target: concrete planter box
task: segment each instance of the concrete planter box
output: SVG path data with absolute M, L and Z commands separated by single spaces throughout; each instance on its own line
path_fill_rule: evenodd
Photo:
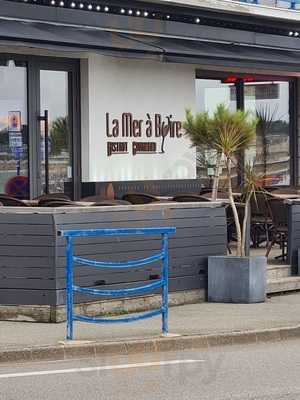
M 208 258 L 208 302 L 240 303 L 251 303 L 264 302 L 266 294 L 266 275 L 267 261 L 266 257 L 245 257 L 223 256 L 213 256 Z

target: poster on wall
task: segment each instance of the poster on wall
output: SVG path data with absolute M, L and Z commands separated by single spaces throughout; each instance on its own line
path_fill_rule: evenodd
M 22 140 L 22 130 L 21 115 L 21 111 L 9 111 L 8 114 L 8 124 L 9 142 L 9 146 L 12 150 L 12 151 L 16 152 L 16 150 L 14 149 L 21 149 L 23 145 Z M 21 151 L 19 150 L 17 152 L 18 153 Z
M 22 131 L 21 116 L 21 111 L 9 111 L 8 114 L 8 131 L 11 132 L 20 132 Z

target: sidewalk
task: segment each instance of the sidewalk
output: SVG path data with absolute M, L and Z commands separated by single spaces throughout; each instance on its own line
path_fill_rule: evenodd
M 161 321 L 159 317 L 150 320 L 128 324 L 106 325 L 85 324 L 77 322 L 74 323 L 74 336 L 76 340 L 73 346 L 62 342 L 65 340 L 65 323 L 55 324 L 48 324 L 21 322 L 10 322 L 0 321 L 0 361 L 38 359 L 38 351 L 43 349 L 41 358 L 47 358 L 47 347 L 49 350 L 49 358 L 55 357 L 55 351 L 58 358 L 66 358 L 66 353 L 59 350 L 76 346 L 77 352 L 81 349 L 81 354 L 95 353 L 95 345 L 99 354 L 105 351 L 113 353 L 128 352 L 131 345 L 131 350 L 135 351 L 133 344 L 138 343 L 136 351 L 151 351 L 160 349 L 164 346 L 171 350 L 184 347 L 184 343 L 189 343 L 188 347 L 198 347 L 204 344 L 217 344 L 219 337 L 220 344 L 252 341 L 258 341 L 260 337 L 269 340 L 280 339 L 290 336 L 300 336 L 300 293 L 274 297 L 261 304 L 227 304 L 205 303 L 174 307 L 170 307 L 169 328 L 170 334 L 178 334 L 167 338 L 160 338 Z

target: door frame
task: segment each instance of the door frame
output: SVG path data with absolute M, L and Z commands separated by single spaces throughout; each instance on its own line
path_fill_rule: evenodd
M 80 60 L 78 59 L 28 55 L 24 54 L 0 53 L 0 62 L 11 59 L 20 62 L 26 63 L 27 69 L 27 97 L 28 143 L 28 161 L 29 168 L 28 173 L 30 198 L 37 197 L 41 192 L 41 184 L 40 167 L 41 163 L 40 144 L 40 130 L 38 118 L 44 110 L 40 110 L 40 70 L 52 70 L 65 71 L 69 73 L 69 115 L 73 116 L 70 120 L 72 136 L 71 153 L 73 181 L 72 190 L 74 200 L 80 199 L 81 193 L 81 135 L 80 128 L 81 124 L 80 115 Z

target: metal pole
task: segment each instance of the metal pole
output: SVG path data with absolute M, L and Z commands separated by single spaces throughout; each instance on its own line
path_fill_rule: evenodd
M 73 252 L 72 239 L 71 237 L 67 237 L 67 243 L 66 254 L 67 258 L 66 269 L 66 275 L 67 305 L 66 303 L 67 309 L 67 339 L 69 340 L 73 340 Z
M 48 114 L 48 110 L 45 110 L 45 154 L 45 193 L 48 194 L 49 194 L 49 125 Z
M 168 332 L 168 291 L 169 269 L 169 261 L 168 240 L 168 234 L 163 234 L 162 237 L 164 257 L 163 260 L 163 281 L 164 281 L 162 293 L 162 330 L 163 334 L 167 334 Z

